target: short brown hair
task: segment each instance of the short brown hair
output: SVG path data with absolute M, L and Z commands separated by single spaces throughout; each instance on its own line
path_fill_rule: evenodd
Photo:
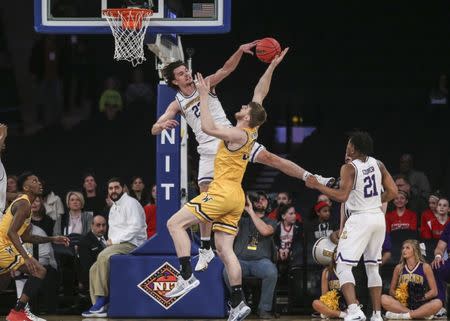
M 167 85 L 172 88 L 176 90 L 179 88 L 177 85 L 173 84 L 174 79 L 175 81 L 175 76 L 174 71 L 175 69 L 181 66 L 185 66 L 187 69 L 187 65 L 183 62 L 184 61 L 178 60 L 177 61 L 169 63 L 169 64 L 165 66 L 162 70 L 162 75 Z
M 252 128 L 257 127 L 261 125 L 265 122 L 267 118 L 267 114 L 265 110 L 262 105 L 256 102 L 251 102 L 248 104 L 251 109 L 250 112 L 250 117 L 249 126 Z

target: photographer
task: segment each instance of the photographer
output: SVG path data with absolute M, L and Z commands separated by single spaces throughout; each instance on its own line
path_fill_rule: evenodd
M 272 261 L 274 247 L 272 236 L 276 228 L 276 222 L 265 216 L 268 205 L 268 198 L 264 192 L 257 192 L 252 194 L 247 194 L 247 203 L 245 208 L 245 212 L 239 223 L 239 228 L 234 245 L 234 250 L 239 260 L 241 266 L 243 278 L 251 276 L 261 279 L 262 283 L 261 292 L 261 298 L 258 307 L 258 314 L 261 319 L 272 318 L 271 314 L 273 297 L 278 275 L 277 267 Z M 227 283 L 228 277 L 224 269 L 224 279 Z

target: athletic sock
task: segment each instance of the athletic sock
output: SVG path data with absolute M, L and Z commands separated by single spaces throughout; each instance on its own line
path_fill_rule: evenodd
M 235 286 L 231 286 L 231 307 L 234 308 L 239 305 L 240 302 L 243 301 L 243 296 L 242 285 L 237 285 Z
M 24 286 L 22 294 L 26 295 L 29 298 L 33 298 L 37 293 L 40 288 L 43 281 L 42 279 L 32 276 L 30 276 L 26 282 Z
M 180 273 L 184 280 L 188 280 L 191 277 L 192 273 L 192 268 L 190 260 L 190 256 L 185 256 L 187 257 L 180 257 L 179 260 L 181 268 L 181 269 Z
M 18 300 L 15 307 L 14 306 L 14 310 L 18 312 L 19 311 L 24 310 L 25 307 L 27 303 L 25 302 L 21 302 L 23 301 Z
M 201 237 L 201 244 L 200 248 L 203 249 L 209 250 L 211 248 L 210 239 L 212 238 L 208 237 Z

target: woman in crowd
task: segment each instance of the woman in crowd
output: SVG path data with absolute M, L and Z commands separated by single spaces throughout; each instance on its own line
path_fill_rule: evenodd
M 449 200 L 445 197 L 441 196 L 438 200 L 436 208 L 436 216 L 426 222 L 424 226 L 421 227 L 421 239 L 434 239 L 439 240 L 442 233 L 445 227 L 450 220 L 449 215 Z
M 138 200 L 141 205 L 143 207 L 148 204 L 149 200 L 149 199 L 145 191 L 145 185 L 143 181 L 142 177 L 138 176 L 132 178 L 131 184 L 131 188 L 129 192 L 129 195 L 134 198 Z
M 386 310 L 386 318 L 391 319 L 421 319 L 428 318 L 438 312 L 442 306 L 442 302 L 436 298 L 438 292 L 436 282 L 430 265 L 426 263 L 423 257 L 417 240 L 405 240 L 402 246 L 402 256 L 399 264 L 395 267 L 389 291 L 389 295 L 382 295 L 381 299 L 383 308 Z
M 55 221 L 52 219 L 47 215 L 46 216 L 46 211 L 44 206 L 42 202 L 42 198 L 38 195 L 31 206 L 31 214 L 32 212 L 31 220 L 32 224 L 39 227 L 45 232 L 47 236 L 53 236 Z

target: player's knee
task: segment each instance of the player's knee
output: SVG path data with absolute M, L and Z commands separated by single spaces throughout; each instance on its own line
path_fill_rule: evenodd
M 171 233 L 176 229 L 176 225 L 177 225 L 173 216 L 167 221 L 166 226 L 170 233 Z
M 338 263 L 336 267 L 336 273 L 338 277 L 341 286 L 347 283 L 351 283 L 355 285 L 355 280 L 352 271 L 352 266 L 344 263 Z
M 381 277 L 379 273 L 379 265 L 375 264 L 367 264 L 365 267 L 368 280 L 368 286 L 369 288 L 374 287 L 381 287 L 382 285 L 382 281 Z
M 315 299 L 312 303 L 312 306 L 314 310 L 318 311 L 320 305 L 320 301 L 316 299 L 316 301 Z

